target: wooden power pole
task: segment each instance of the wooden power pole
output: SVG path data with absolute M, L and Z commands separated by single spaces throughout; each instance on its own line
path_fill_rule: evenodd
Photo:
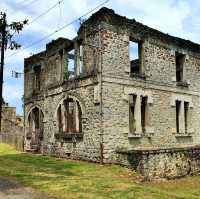
M 2 16 L 2 23 L 0 27 L 1 37 L 2 37 L 1 40 L 1 57 L 0 74 L 0 131 L 1 133 L 2 121 L 2 113 L 3 97 L 3 78 L 4 62 L 4 54 L 5 48 L 6 32 L 6 16 L 5 12 Z

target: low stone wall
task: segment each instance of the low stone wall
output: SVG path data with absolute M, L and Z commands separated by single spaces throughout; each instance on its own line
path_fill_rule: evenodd
M 196 175 L 200 174 L 200 146 L 191 146 L 193 147 L 176 148 L 154 149 L 148 149 L 126 150 L 118 150 L 118 160 L 120 164 L 125 165 L 132 168 L 137 171 L 143 176 L 145 180 L 162 179 L 160 178 L 171 179 L 181 177 L 188 175 Z
M 7 133 L 0 133 L 0 143 L 3 143 L 8 144 L 12 146 L 17 150 L 20 151 L 24 151 L 24 136 L 22 135 Z
M 24 138 L 23 127 L 19 126 L 16 125 L 16 124 L 9 120 L 7 120 L 7 126 L 6 130 L 2 131 L 0 134 L 0 143 L 3 143 L 11 145 L 17 150 L 22 151 L 24 150 Z

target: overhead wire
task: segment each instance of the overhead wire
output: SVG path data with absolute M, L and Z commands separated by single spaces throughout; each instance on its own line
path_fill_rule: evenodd
M 36 41 L 24 47 L 22 47 L 24 48 L 6 57 L 7 58 L 9 58 L 15 55 L 20 53 L 20 52 L 29 48 L 39 43 L 40 43 L 45 40 L 57 33 L 71 25 L 77 21 L 78 21 L 82 18 L 87 16 L 88 15 L 93 12 L 100 7 L 101 7 L 109 2 L 111 0 L 107 0 L 105 1 L 89 11 L 79 17 L 76 18 L 67 24 L 59 28 L 51 33 Z
M 39 19 L 43 16 L 45 15 L 55 8 L 59 5 L 59 7 L 64 0 L 59 0 L 58 2 L 51 7 L 46 10 L 46 11 L 42 13 L 38 16 L 36 17 L 30 22 L 25 26 L 23 30 L 27 28 L 28 27 L 30 27 L 30 25 Z
M 28 1 L 31 1 L 29 0 L 22 0 L 18 2 L 15 3 L 19 4 L 22 4 Z
M 15 7 L 15 10 L 9 13 L 10 14 L 16 13 L 22 10 L 23 9 L 24 9 L 37 2 L 38 1 L 40 0 L 31 0 L 30 2 L 27 0 L 26 1 L 22 1 L 17 4 L 23 4 L 23 3 L 28 1 L 29 3 L 26 4 L 19 7 Z M 8 12 L 9 9 L 8 9 L 4 12 Z
M 60 2 L 58 6 L 59 6 L 58 10 L 59 8 L 59 16 L 57 26 L 58 29 L 60 27 L 60 23 L 62 20 L 62 14 L 61 5 Z
M 47 10 L 36 17 L 29 22 L 28 25 L 29 25 L 33 23 L 39 19 L 41 17 L 45 15 L 59 5 L 60 6 L 60 4 L 65 0 L 59 0 L 58 2 L 51 7 L 47 9 Z M 37 1 L 39 0 L 35 0 L 33 1 L 32 1 L 28 4 L 21 6 L 23 7 L 18 8 L 18 10 L 22 10 L 20 9 L 25 8 L 30 5 L 36 2 Z M 26 0 L 23 1 L 19 3 L 22 3 L 28 1 Z M 60 12 L 61 12 L 61 8 L 60 7 Z M 7 10 L 4 12 L 7 12 L 8 8 Z M 16 12 L 15 10 L 14 12 Z
M 58 6 L 60 6 L 60 4 L 65 0 L 61 0 L 59 1 L 51 7 L 44 12 L 42 13 L 38 16 L 31 20 L 28 24 L 28 26 L 36 21 L 40 18 L 45 15 Z

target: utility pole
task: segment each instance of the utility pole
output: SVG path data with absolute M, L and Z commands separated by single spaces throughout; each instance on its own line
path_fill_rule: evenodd
M 2 38 L 0 39 L 2 39 L 1 44 L 1 58 L 0 73 L 0 131 L 1 133 L 2 119 L 2 113 L 3 97 L 3 78 L 4 62 L 4 55 L 5 47 L 6 31 L 6 15 L 7 14 L 3 13 L 2 24 L 0 27 L 0 30 Z

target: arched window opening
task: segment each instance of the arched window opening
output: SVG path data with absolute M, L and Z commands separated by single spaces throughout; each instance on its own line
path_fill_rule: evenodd
M 43 129 L 44 131 L 43 120 L 44 116 L 42 111 L 39 108 L 35 107 L 35 109 L 34 107 L 30 113 L 29 112 L 28 121 L 28 128 L 29 130 L 28 137 L 32 139 L 33 142 L 38 142 L 38 141 L 43 139 Z
M 57 110 L 57 114 L 58 126 L 59 132 L 68 133 L 81 133 L 82 131 L 82 113 L 80 105 L 78 101 L 71 98 L 68 98 L 62 102 L 59 106 Z

